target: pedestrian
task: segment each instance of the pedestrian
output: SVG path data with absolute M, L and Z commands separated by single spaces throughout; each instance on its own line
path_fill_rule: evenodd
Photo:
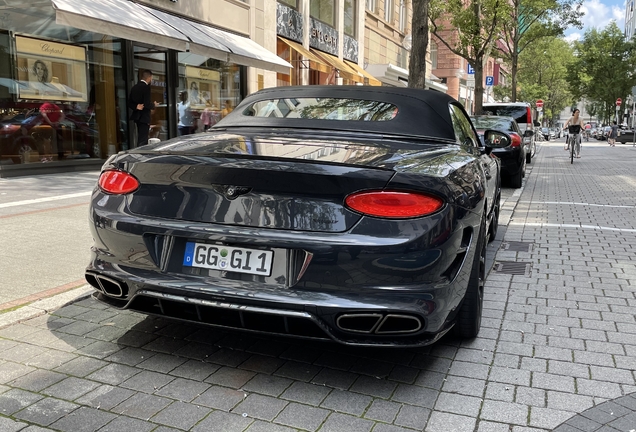
M 609 141 L 610 146 L 614 147 L 615 145 L 616 139 L 618 135 L 618 126 L 616 121 L 613 121 L 610 129 L 608 143 Z
M 188 91 L 182 91 L 179 95 L 180 101 L 177 106 L 178 114 L 178 126 L 179 136 L 187 135 L 193 133 L 193 117 L 190 105 L 190 101 L 188 98 Z
M 233 111 L 232 103 L 231 100 L 226 100 L 225 103 L 225 105 L 221 112 L 221 117 L 223 118 Z
M 150 70 L 143 70 L 140 81 L 132 87 L 129 97 L 128 106 L 132 111 L 130 119 L 134 121 L 137 127 L 137 146 L 147 145 L 151 119 L 151 111 L 157 107 L 158 102 L 151 102 L 151 90 L 150 85 L 153 75 Z
M 581 139 L 581 135 L 580 131 L 583 130 L 584 126 L 583 121 L 580 117 L 580 109 L 575 109 L 572 116 L 568 120 L 564 126 L 564 129 L 566 129 L 570 126 L 576 126 L 576 125 L 580 126 L 579 132 L 575 134 L 576 138 L 575 148 L 576 150 L 576 157 L 580 158 Z M 564 150 L 569 150 L 569 139 L 568 139 L 564 148 Z

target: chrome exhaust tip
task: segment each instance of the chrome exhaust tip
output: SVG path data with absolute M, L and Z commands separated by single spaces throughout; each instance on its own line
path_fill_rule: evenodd
M 415 333 L 419 331 L 424 327 L 421 319 L 415 316 L 399 314 L 359 314 L 353 313 L 340 315 L 336 320 L 336 324 L 341 330 L 349 332 L 360 333 L 383 335 L 398 334 L 406 334 Z
M 86 272 L 85 275 L 85 279 L 92 287 L 101 292 L 103 292 L 103 289 L 99 283 L 95 274 L 90 273 Z

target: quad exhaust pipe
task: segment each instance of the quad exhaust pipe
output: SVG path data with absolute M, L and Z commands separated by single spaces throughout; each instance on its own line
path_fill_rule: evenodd
M 93 273 L 87 272 L 85 274 L 85 278 L 89 284 L 102 293 L 112 297 L 121 298 L 125 298 L 128 294 L 128 288 L 126 283 L 118 281 L 112 278 Z
M 388 314 L 372 313 L 370 314 L 358 313 L 340 315 L 336 320 L 336 324 L 340 329 L 349 332 L 384 335 L 397 334 L 405 334 L 414 333 L 423 328 L 421 319 L 415 316 L 400 314 Z

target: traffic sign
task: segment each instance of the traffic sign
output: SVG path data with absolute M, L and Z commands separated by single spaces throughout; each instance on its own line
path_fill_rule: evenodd
M 494 84 L 494 76 L 486 76 L 486 86 L 493 86 Z
M 543 107 L 543 100 L 537 100 L 536 102 L 536 106 L 538 110 Z
M 616 103 L 617 106 L 620 106 L 622 102 L 621 98 L 617 98 Z
M 468 63 L 467 64 L 467 74 L 471 75 L 475 74 L 475 71 L 473 67 Z

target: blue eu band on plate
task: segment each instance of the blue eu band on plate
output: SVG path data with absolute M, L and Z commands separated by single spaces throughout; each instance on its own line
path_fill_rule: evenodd
M 216 245 L 204 244 L 189 242 L 186 245 L 183 265 L 187 266 L 212 269 L 217 270 L 225 270 L 234 272 L 269 276 L 271 273 L 271 269 L 273 257 L 273 251 L 267 251 Z

